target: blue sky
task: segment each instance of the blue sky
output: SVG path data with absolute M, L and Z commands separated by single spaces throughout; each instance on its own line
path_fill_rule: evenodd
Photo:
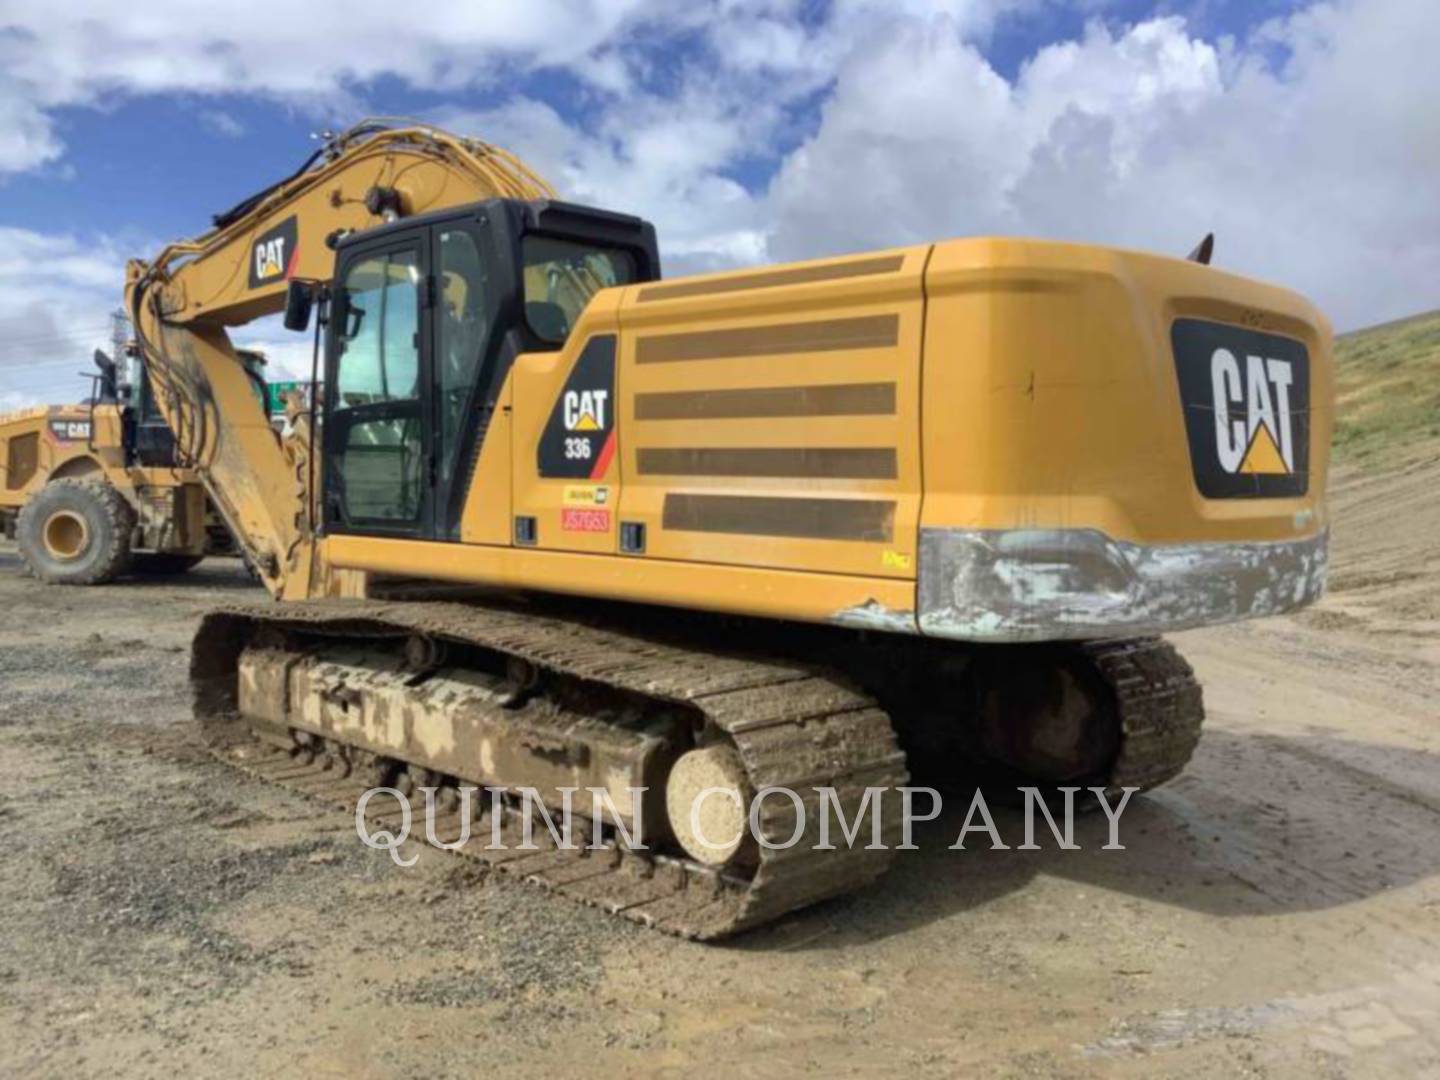
M 302 111 L 303 103 L 285 104 L 245 94 L 202 95 L 178 93 L 140 96 L 117 94 L 109 101 L 57 109 L 52 115 L 67 152 L 54 165 L 10 178 L 0 205 L 0 225 L 27 227 L 46 221 L 74 231 L 174 237 L 198 231 L 212 214 L 291 169 L 311 150 L 310 134 L 350 118 Z M 1081 37 L 1087 24 L 1097 18 L 1120 28 L 1165 13 L 1184 13 L 1191 31 L 1207 38 L 1244 34 L 1267 19 L 1299 7 L 1297 0 L 1221 0 L 1156 4 L 1151 0 L 1119 0 L 1109 4 L 1054 4 L 1004 15 L 980 44 L 984 55 L 997 72 L 1012 79 L 1024 62 L 1047 44 Z M 571 121 L 581 121 L 599 105 L 593 93 L 563 69 L 519 71 L 514 83 L 435 92 L 387 75 L 350 89 L 375 113 L 422 116 L 453 108 L 482 112 L 518 95 L 545 101 Z M 761 190 L 797 137 L 815 130 L 823 95 L 813 93 L 799 103 L 791 136 L 773 146 L 759 147 L 753 159 L 738 162 L 731 173 L 749 188 Z M 663 92 L 665 66 L 696 62 L 705 49 L 703 35 L 689 34 L 647 43 L 644 59 L 662 69 L 648 80 Z M 817 13 L 830 5 L 818 3 L 803 6 Z
M 448 9 L 433 25 L 397 27 L 391 6 L 357 0 L 333 11 L 260 0 L 238 6 L 167 0 L 114 11 L 109 4 L 10 0 L 0 18 L 0 288 L 0 407 L 62 393 L 102 336 L 105 313 L 119 298 L 124 258 L 203 230 L 214 213 L 293 169 L 313 147 L 309 134 L 374 113 L 416 115 L 516 149 L 570 197 L 645 214 L 657 222 L 669 270 L 685 272 L 976 233 L 1017 233 L 1179 251 L 1215 228 L 1221 265 L 1293 285 L 1318 300 L 1343 328 L 1440 305 L 1440 219 L 1414 195 L 1440 162 L 1432 56 L 1440 45 L 1440 16 L 1422 0 L 1081 0 L 700 0 L 686 5 L 584 0 Z M 271 348 L 282 366 L 299 353 L 270 324 L 237 331 Z

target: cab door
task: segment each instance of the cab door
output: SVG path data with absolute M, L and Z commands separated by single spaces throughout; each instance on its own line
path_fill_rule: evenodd
M 431 447 L 434 463 L 434 489 L 428 535 L 435 539 L 459 541 L 467 497 L 472 494 L 508 518 L 511 496 L 508 472 L 489 471 L 476 479 L 476 466 L 481 450 L 492 436 L 508 442 L 508 430 L 495 431 L 508 364 L 504 340 L 503 300 L 507 285 L 504 265 L 496 258 L 496 245 L 479 215 L 470 214 L 433 225 L 429 234 L 433 278 L 429 291 L 433 329 Z
M 431 310 L 428 302 L 429 234 L 419 230 L 347 251 L 339 272 L 329 342 L 325 391 L 327 403 L 324 433 L 325 517 L 329 532 L 424 539 L 433 532 L 435 470 L 433 452 L 434 393 L 431 372 Z

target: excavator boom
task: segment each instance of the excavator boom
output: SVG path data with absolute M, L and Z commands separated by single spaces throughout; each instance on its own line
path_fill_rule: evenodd
M 126 304 L 157 389 L 157 401 L 174 431 L 183 460 L 200 474 L 211 498 L 273 595 L 291 599 L 338 589 L 315 550 L 308 443 L 301 438 L 282 448 L 250 389 L 250 383 L 226 330 L 283 310 L 290 280 L 327 281 L 333 271 L 333 246 L 343 235 L 397 218 L 496 196 L 530 199 L 552 196 L 551 186 L 503 149 L 422 126 L 393 126 L 382 120 L 367 120 L 326 141 L 295 174 L 216 216 L 214 229 L 195 239 L 168 245 L 152 261 L 133 260 L 127 268 Z

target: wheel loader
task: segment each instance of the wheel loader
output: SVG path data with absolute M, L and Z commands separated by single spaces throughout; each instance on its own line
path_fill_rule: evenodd
M 567 203 L 505 150 L 429 127 L 374 121 L 333 137 L 295 173 L 215 217 L 212 230 L 127 267 L 127 307 L 180 448 L 278 604 L 215 611 L 202 620 L 191 655 L 196 717 L 216 754 L 257 776 L 354 808 L 358 793 L 383 785 L 408 803 L 376 818 L 389 824 L 425 804 L 440 815 L 430 840 L 446 845 L 473 825 L 491 840 L 462 851 L 562 894 L 677 935 L 716 939 L 876 881 L 895 855 L 895 793 L 937 762 L 996 783 L 1115 792 L 1156 787 L 1181 771 L 1200 737 L 1202 694 L 1191 669 L 1160 634 L 1294 611 L 1323 592 L 1328 534 L 1324 496 L 1331 425 L 1331 328 L 1301 296 L 1208 266 L 1209 248 L 1189 259 L 1037 240 L 962 238 L 787 265 L 665 280 L 653 227 L 640 217 Z M 283 309 L 287 327 L 313 329 L 320 400 L 284 440 L 267 426 L 226 329 Z M 584 788 L 606 794 L 585 809 L 598 844 L 516 844 L 525 796 L 558 811 Z M 881 843 L 816 844 L 825 804 L 852 820 L 879 814 Z
M 98 349 L 90 399 L 81 404 L 41 406 L 0 417 L 0 530 L 17 544 L 22 561 L 33 576 L 46 583 L 86 585 L 105 583 L 129 570 L 158 575 L 185 573 L 208 555 L 234 555 L 236 550 L 225 525 L 211 507 L 196 473 L 179 466 L 174 436 L 158 408 L 143 363 L 137 360 L 131 380 L 121 380 L 118 365 Z M 257 379 L 261 359 L 258 354 L 241 350 L 240 361 Z

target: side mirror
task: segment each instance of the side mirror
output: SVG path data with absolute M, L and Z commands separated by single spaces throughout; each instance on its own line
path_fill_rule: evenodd
M 288 284 L 283 324 L 288 331 L 303 331 L 308 329 L 314 300 L 314 294 L 310 283 L 291 279 Z

